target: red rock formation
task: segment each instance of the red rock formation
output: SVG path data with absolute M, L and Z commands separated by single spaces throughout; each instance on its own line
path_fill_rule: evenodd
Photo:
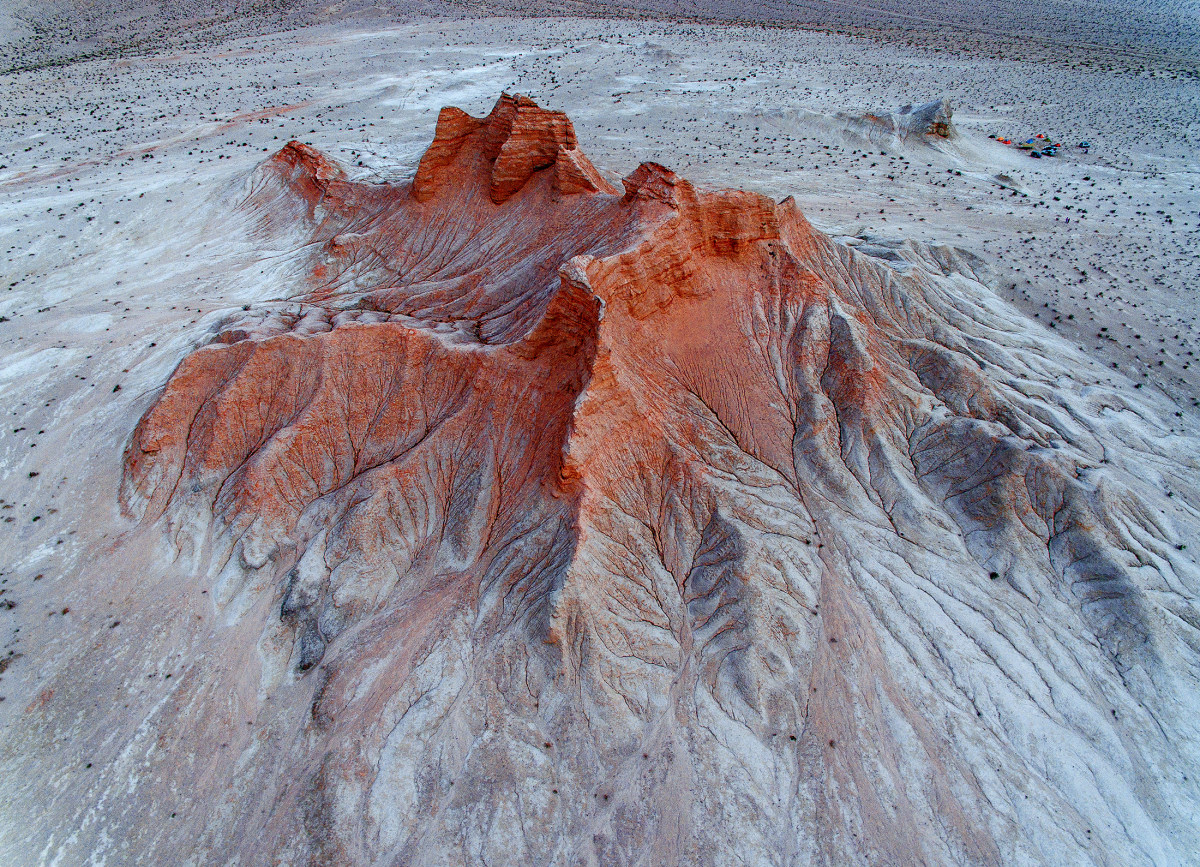
M 313 242 L 303 295 L 232 316 L 213 341 L 185 359 L 131 436 L 121 497 L 129 514 L 170 527 L 172 540 L 214 576 L 217 604 L 256 638 L 253 689 L 275 739 L 223 768 L 264 804 L 204 844 L 253 859 L 263 845 L 282 859 L 315 863 L 719 863 L 719 852 L 757 863 L 988 863 L 1057 858 L 1060 835 L 1002 797 L 1004 788 L 1035 793 L 1044 816 L 1075 809 L 1091 784 L 1042 769 L 1017 720 L 1037 720 L 1083 756 L 1116 721 L 1062 717 L 1006 655 L 1047 606 L 1089 636 L 1092 673 L 1051 674 L 1065 657 L 1046 649 L 1040 675 L 1074 696 L 1073 677 L 1112 693 L 1107 660 L 1117 658 L 1145 701 L 1164 688 L 1148 645 L 1147 590 L 1123 563 L 1121 527 L 1135 523 L 1165 547 L 1170 530 L 1146 524 L 1136 495 L 1099 493 L 1096 453 L 1075 423 L 997 365 L 1014 366 L 998 330 L 966 315 L 947 278 L 932 267 L 892 268 L 832 241 L 809 225 L 793 204 L 743 192 L 702 192 L 660 165 L 642 164 L 614 191 L 578 150 L 570 121 L 521 97 L 504 96 L 485 120 L 447 108 L 411 185 L 359 185 L 309 147 L 292 142 L 260 169 L 247 204 L 267 232 L 298 231 Z M 1114 830 L 1104 844 L 1126 854 L 1138 846 Z M 199 771 L 173 783 L 216 791 Z M 1141 744 L 1123 740 L 1129 761 L 1141 762 Z
M 490 200 L 498 206 L 523 188 L 536 172 L 551 168 L 552 188 L 565 195 L 612 190 L 577 147 L 573 126 L 564 113 L 542 109 L 527 97 L 504 94 L 485 120 L 476 119 L 453 107 L 444 108 L 440 113 L 433 143 L 422 158 L 413 182 L 413 195 L 419 201 L 427 201 L 449 184 L 469 183 L 483 176 L 487 177 Z

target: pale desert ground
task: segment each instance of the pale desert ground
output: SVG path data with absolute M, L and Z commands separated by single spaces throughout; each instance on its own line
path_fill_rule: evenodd
M 1177 71 L 1130 73 L 1073 65 L 976 57 L 826 33 L 643 21 L 490 19 L 365 29 L 329 26 L 237 39 L 198 49 L 76 63 L 0 76 L 0 394 L 5 423 L 0 435 L 0 654 L 0 742 L 27 709 L 49 699 L 44 686 L 100 629 L 119 628 L 124 598 L 139 591 L 137 575 L 121 575 L 109 587 L 78 582 L 81 567 L 130 529 L 115 505 L 122 451 L 135 424 L 175 366 L 229 310 L 290 293 L 280 274 L 294 251 L 261 250 L 233 211 L 253 167 L 293 138 L 313 144 L 364 179 L 411 176 L 443 105 L 483 115 L 502 91 L 523 93 L 572 117 L 582 149 L 614 183 L 644 160 L 662 163 L 701 186 L 740 187 L 795 200 L 813 225 L 865 250 L 886 254 L 886 242 L 913 239 L 959 246 L 990 264 L 997 294 L 1028 315 L 1030 330 L 1053 329 L 1092 358 L 1075 376 L 1132 395 L 1155 410 L 1139 435 L 1199 446 L 1200 335 L 1200 80 Z M 940 144 L 863 137 L 854 116 L 944 98 L 951 100 L 960 137 Z M 62 798 L 87 781 L 89 758 L 60 743 L 47 785 Z M 1040 131 L 1071 145 L 1087 139 L 1093 148 L 1036 161 L 988 137 L 1026 138 Z M 115 697 L 145 711 L 175 662 L 164 658 L 147 671 L 143 696 Z M 58 837 L 20 863 L 53 863 Z

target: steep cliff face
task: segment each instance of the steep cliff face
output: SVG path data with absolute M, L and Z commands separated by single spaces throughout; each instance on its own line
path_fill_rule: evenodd
M 297 234 L 312 252 L 291 299 L 241 311 L 180 365 L 130 438 L 120 499 L 142 534 L 165 535 L 224 622 L 181 690 L 153 719 L 157 743 L 112 762 L 139 762 L 133 798 L 191 805 L 175 826 L 136 809 L 108 814 L 91 833 L 122 834 L 136 858 L 174 845 L 194 863 L 565 864 L 1183 863 L 1200 845 L 1194 823 L 1200 571 L 1185 543 L 1197 536 L 1196 457 L 1140 434 L 1151 410 L 1090 383 L 1081 358 L 1010 313 L 948 253 L 912 245 L 897 263 L 866 257 L 812 229 L 792 203 L 743 192 L 702 192 L 660 165 L 643 164 L 615 191 L 580 152 L 567 117 L 506 94 L 484 120 L 448 108 L 411 184 L 361 185 L 313 149 L 293 142 L 259 168 L 244 206 L 267 235 Z

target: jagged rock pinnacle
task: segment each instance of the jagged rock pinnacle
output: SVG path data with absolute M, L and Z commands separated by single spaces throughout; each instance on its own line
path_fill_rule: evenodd
M 579 152 L 572 123 L 563 113 L 540 108 L 528 97 L 503 94 L 486 119 L 476 119 L 453 107 L 444 108 L 439 116 L 434 141 L 421 160 L 413 184 L 414 196 L 421 201 L 429 200 L 446 183 L 478 183 L 485 178 L 491 202 L 499 205 L 522 189 L 537 172 L 550 168 L 553 188 L 564 194 L 612 191 L 587 158 Z

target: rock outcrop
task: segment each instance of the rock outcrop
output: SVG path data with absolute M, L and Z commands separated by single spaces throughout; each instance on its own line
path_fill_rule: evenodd
M 916 106 L 908 104 L 895 111 L 880 113 L 868 113 L 859 117 L 841 116 L 852 123 L 852 128 L 872 139 L 883 138 L 905 140 L 911 139 L 932 140 L 956 138 L 958 134 L 952 122 L 953 110 L 949 100 L 943 99 Z
M 611 188 L 578 149 L 572 124 L 563 113 L 540 108 L 527 97 L 504 94 L 486 119 L 477 119 L 454 107 L 444 108 L 439 116 L 434 141 L 423 157 L 413 182 L 413 195 L 420 202 L 435 196 L 448 183 L 465 174 L 471 176 L 487 165 L 489 195 L 493 203 L 501 204 L 525 186 L 534 173 L 552 167 L 553 188 L 560 193 L 612 192 Z
M 701 192 L 666 168 L 645 163 L 613 190 L 579 150 L 570 121 L 521 97 L 504 96 L 484 120 L 448 108 L 411 184 L 358 184 L 313 149 L 292 142 L 257 171 L 245 204 L 266 234 L 299 233 L 311 251 L 293 298 L 237 312 L 179 366 L 129 439 L 120 501 L 145 534 L 162 534 L 224 623 L 143 740 L 112 759 L 109 773 L 137 772 L 127 799 L 170 802 L 185 822 L 104 807 L 85 833 L 123 837 L 133 864 L 171 850 L 190 863 L 531 864 L 819 864 L 1182 863 L 1200 848 L 1194 820 L 1200 570 L 1184 543 L 1196 537 L 1195 465 L 1173 465 L 1129 424 L 1147 411 L 1112 392 L 1073 380 L 1052 354 L 1062 349 L 1005 310 L 954 256 L 912 245 L 890 262 L 861 254 L 815 230 L 792 203 L 745 192 Z

